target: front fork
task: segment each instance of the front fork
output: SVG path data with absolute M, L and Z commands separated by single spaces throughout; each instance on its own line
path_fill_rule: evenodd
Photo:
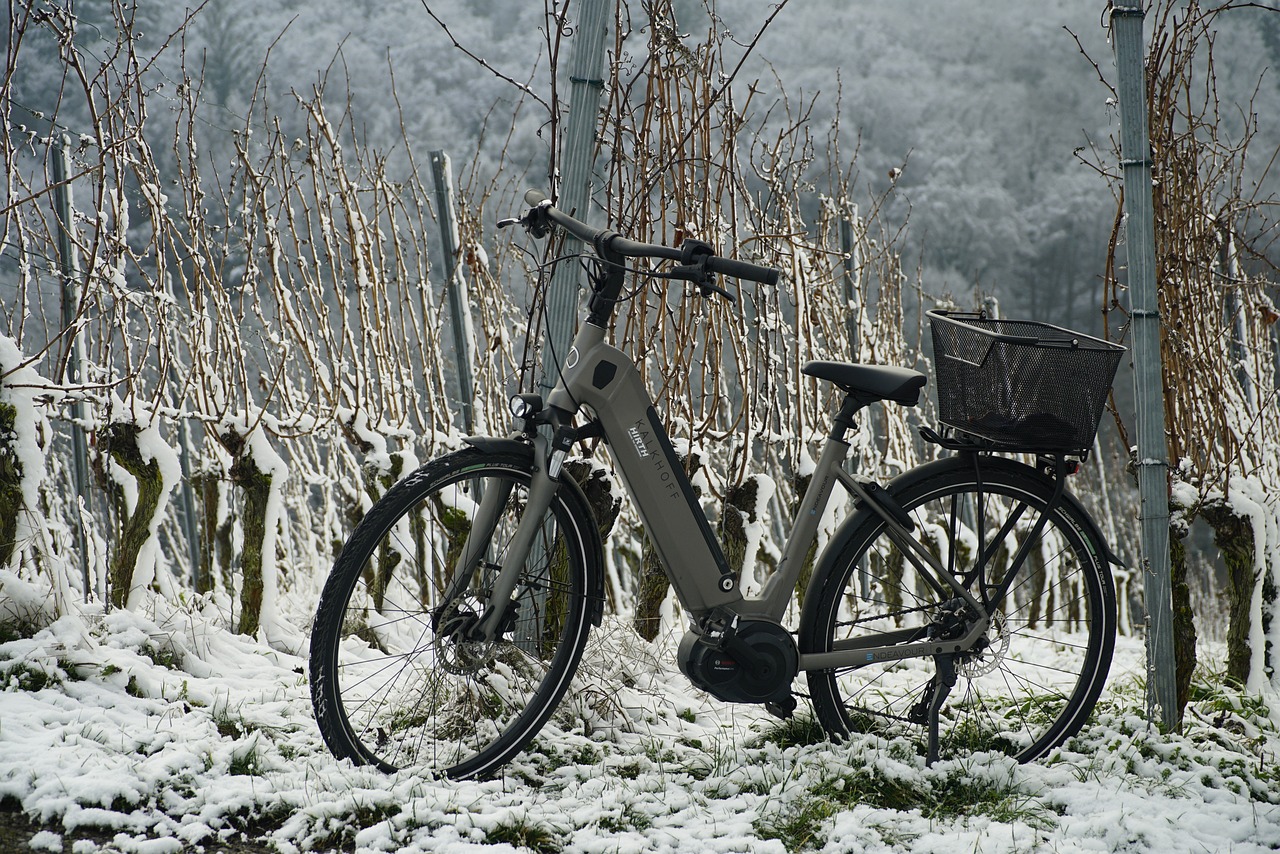
M 560 483 L 550 475 L 548 463 L 553 459 L 552 441 L 540 435 L 533 438 L 536 461 L 523 511 L 513 536 L 506 546 L 501 567 L 493 582 L 486 608 L 476 625 L 468 633 L 470 641 L 493 641 L 499 636 L 523 569 L 545 523 L 545 519 Z M 510 499 L 514 484 L 507 479 L 487 487 L 480 498 L 479 506 L 438 611 L 443 615 L 468 590 L 491 542 L 504 509 Z

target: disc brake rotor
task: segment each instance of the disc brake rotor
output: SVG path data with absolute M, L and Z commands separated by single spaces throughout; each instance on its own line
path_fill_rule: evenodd
M 957 673 L 965 678 L 972 679 L 989 674 L 1000 666 L 1010 646 L 1010 637 L 1007 631 L 1006 617 L 997 611 L 992 617 L 985 639 L 986 643 L 981 648 L 957 657 L 955 664 Z

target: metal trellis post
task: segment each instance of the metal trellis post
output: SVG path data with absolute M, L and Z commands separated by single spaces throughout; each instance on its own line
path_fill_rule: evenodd
M 1236 377 L 1244 394 L 1249 413 L 1257 411 L 1252 379 L 1248 369 L 1244 310 L 1240 296 L 1241 276 L 1233 231 L 1230 222 L 1220 223 L 1220 237 L 1219 270 L 1225 290 L 1226 320 L 1231 331 L 1229 352 Z
M 1156 276 L 1152 184 L 1152 168 L 1144 62 L 1143 0 L 1114 0 L 1111 15 L 1118 80 L 1122 159 L 1136 401 L 1137 470 L 1141 505 L 1141 540 L 1147 626 L 1148 679 L 1148 714 L 1168 731 L 1177 730 L 1178 716 L 1169 539 L 1168 451 L 1166 442 L 1160 342 L 1161 330 Z
M 80 306 L 80 275 L 78 255 L 72 233 L 70 176 L 71 140 L 68 135 L 62 135 L 50 159 L 57 219 L 58 245 L 62 277 L 61 300 L 61 322 L 67 342 L 55 381 L 76 385 L 84 383 L 85 342 L 76 325 Z M 84 401 L 78 398 L 71 406 L 73 421 L 70 431 L 72 446 L 72 468 L 77 500 L 83 499 L 86 513 L 92 514 L 91 492 L 89 485 L 87 440 L 84 431 L 86 413 Z M 87 536 L 82 517 L 74 526 L 76 532 L 83 586 L 83 595 L 87 601 L 92 591 L 88 558 Z
M 588 222 L 593 160 L 597 137 L 597 122 L 603 83 L 604 46 L 611 3 L 604 0 L 583 0 L 575 33 L 570 72 L 570 103 L 562 149 L 562 176 L 557 207 Z M 558 265 L 552 278 L 546 300 L 546 318 L 541 385 L 544 394 L 554 386 L 557 366 L 551 363 L 564 358 L 573 334 L 578 312 L 579 270 L 577 263 L 566 262 Z M 562 254 L 569 255 L 577 251 L 582 243 L 566 234 Z
M 839 220 L 843 270 L 842 277 L 847 315 L 846 332 L 851 361 L 858 362 L 860 350 L 859 327 L 861 312 L 858 303 L 860 297 L 855 280 L 857 263 L 854 257 L 854 239 L 852 218 L 856 216 L 856 208 L 848 204 L 842 211 Z
M 429 153 L 436 193 L 438 219 L 446 273 L 445 290 L 450 314 L 452 331 L 455 344 L 460 403 L 464 429 L 467 434 L 474 433 L 474 388 L 473 373 L 474 355 L 466 283 L 462 276 L 459 261 L 459 239 L 453 202 L 453 187 L 449 157 L 442 149 Z

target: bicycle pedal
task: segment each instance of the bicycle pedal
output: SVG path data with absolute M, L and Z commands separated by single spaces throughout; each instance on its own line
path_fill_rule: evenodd
M 772 715 L 783 720 L 787 720 L 791 718 L 797 706 L 797 702 L 794 696 L 789 694 L 781 699 L 767 702 L 764 705 L 765 710 Z

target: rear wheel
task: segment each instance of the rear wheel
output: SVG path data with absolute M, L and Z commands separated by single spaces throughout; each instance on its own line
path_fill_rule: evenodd
M 542 521 L 493 640 L 476 640 L 475 627 L 490 605 L 492 587 L 525 508 L 531 477 L 531 458 L 515 453 L 486 453 L 472 447 L 431 462 L 395 485 L 368 513 L 340 554 L 322 593 L 313 628 L 310 664 L 313 704 L 324 740 L 336 756 L 388 770 L 407 768 L 458 778 L 482 775 L 507 762 L 536 735 L 567 688 L 587 640 L 590 618 L 589 596 L 600 573 L 592 519 L 576 490 L 561 485 Z M 450 585 L 468 553 L 473 558 L 468 583 Z
M 952 458 L 905 473 L 886 488 L 915 524 L 911 536 L 986 604 L 1023 544 L 1027 554 L 975 649 L 954 657 L 957 679 L 938 715 L 940 755 L 984 749 L 1002 751 L 1025 763 L 1040 756 L 1079 730 L 1103 688 L 1114 645 L 1116 599 L 1102 544 L 1084 512 L 1070 498 L 1047 512 L 1054 482 L 1029 467 L 1002 458 L 980 457 L 981 479 L 976 476 L 972 458 Z M 880 516 L 863 511 L 839 534 L 810 587 L 800 632 L 801 654 L 872 645 L 914 643 L 960 631 L 954 614 L 960 602 L 952 591 L 940 591 L 892 541 Z M 816 714 L 826 730 L 836 737 L 869 730 L 889 737 L 906 735 L 923 743 L 938 660 L 915 657 L 807 673 Z

